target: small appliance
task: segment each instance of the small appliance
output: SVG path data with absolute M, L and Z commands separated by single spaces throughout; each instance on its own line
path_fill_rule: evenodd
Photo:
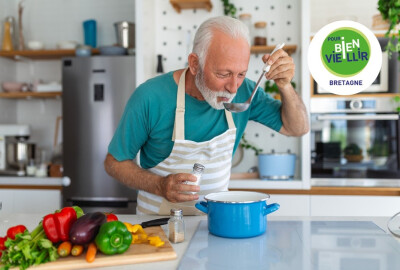
M 0 125 L 0 175 L 6 175 L 25 176 L 25 167 L 30 159 L 34 159 L 35 151 L 35 145 L 26 141 L 29 139 L 30 133 L 30 129 L 29 125 L 10 125 Z

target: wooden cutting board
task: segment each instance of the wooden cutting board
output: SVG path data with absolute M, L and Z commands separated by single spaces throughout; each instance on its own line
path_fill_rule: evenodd
M 56 261 L 43 264 L 29 268 L 29 269 L 42 270 L 64 270 L 90 268 L 121 265 L 141 263 L 157 261 L 172 260 L 177 258 L 177 255 L 167 238 L 163 230 L 160 226 L 155 226 L 153 227 L 149 227 L 144 229 L 148 236 L 159 236 L 166 243 L 161 247 L 156 247 L 149 244 L 133 244 L 125 253 L 116 255 L 105 255 L 98 251 L 95 261 L 91 263 L 87 263 L 85 259 L 85 253 L 77 257 L 69 256 L 65 258 L 60 258 Z

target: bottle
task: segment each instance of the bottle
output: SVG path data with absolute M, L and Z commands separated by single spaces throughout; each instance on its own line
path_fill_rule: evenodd
M 266 46 L 267 44 L 267 34 L 266 29 L 267 23 L 263 21 L 259 21 L 261 22 L 257 22 L 253 25 L 255 26 L 254 33 L 254 45 L 257 46 Z
M 201 179 L 202 174 L 205 168 L 205 166 L 199 163 L 195 163 L 193 166 L 192 174 L 197 178 L 196 182 L 193 182 L 187 181 L 187 184 L 192 185 L 200 185 Z M 196 194 L 196 192 L 188 192 L 191 194 Z
M 252 29 L 251 14 L 245 13 L 239 15 L 239 20 L 244 23 L 247 27 L 249 31 L 249 35 L 251 41 L 252 39 Z
M 182 210 L 180 209 L 171 209 L 170 212 L 170 218 L 168 222 L 168 233 L 169 239 L 171 243 L 179 243 L 184 241 L 185 237 L 185 226 L 182 214 Z
M 158 55 L 157 56 L 158 60 L 156 61 L 158 61 L 157 65 L 157 69 L 156 70 L 157 74 L 161 74 L 164 73 L 162 63 L 162 55 L 160 54 Z
M 29 176 L 35 176 L 36 174 L 36 167 L 34 159 L 30 159 L 27 166 L 26 167 L 26 175 Z
M 13 49 L 12 37 L 11 32 L 11 25 L 9 21 L 6 21 L 4 22 L 2 48 L 3 51 L 12 51 Z

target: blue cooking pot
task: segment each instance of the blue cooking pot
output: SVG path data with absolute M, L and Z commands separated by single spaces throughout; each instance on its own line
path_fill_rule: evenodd
M 217 236 L 229 238 L 245 238 L 257 236 L 262 234 L 266 231 L 267 225 L 267 215 L 279 209 L 279 204 L 275 203 L 267 205 L 267 200 L 271 197 L 267 194 L 255 192 L 239 191 L 228 191 L 224 192 L 212 193 L 205 196 L 205 201 L 201 201 L 196 203 L 195 207 L 208 215 L 208 228 L 209 232 Z

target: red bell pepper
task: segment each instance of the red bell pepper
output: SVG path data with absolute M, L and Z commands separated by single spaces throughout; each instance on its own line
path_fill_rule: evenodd
M 107 220 L 105 221 L 109 222 L 114 221 L 118 221 L 118 217 L 114 214 L 112 213 L 105 213 Z
M 27 228 L 23 225 L 16 225 L 18 226 L 10 227 L 7 231 L 7 237 L 13 239 L 11 240 L 15 240 L 15 237 L 17 234 L 25 232 L 26 229 L 27 231 Z
M 6 239 L 7 241 L 7 237 L 0 237 L 0 258 L 2 254 L 2 250 L 5 250 L 6 249 L 5 244 Z
M 77 219 L 77 215 L 75 210 L 71 207 L 64 207 L 60 212 L 46 215 L 43 219 L 43 228 L 47 237 L 52 243 L 56 243 L 62 241 L 69 241 L 69 232 L 72 225 Z

